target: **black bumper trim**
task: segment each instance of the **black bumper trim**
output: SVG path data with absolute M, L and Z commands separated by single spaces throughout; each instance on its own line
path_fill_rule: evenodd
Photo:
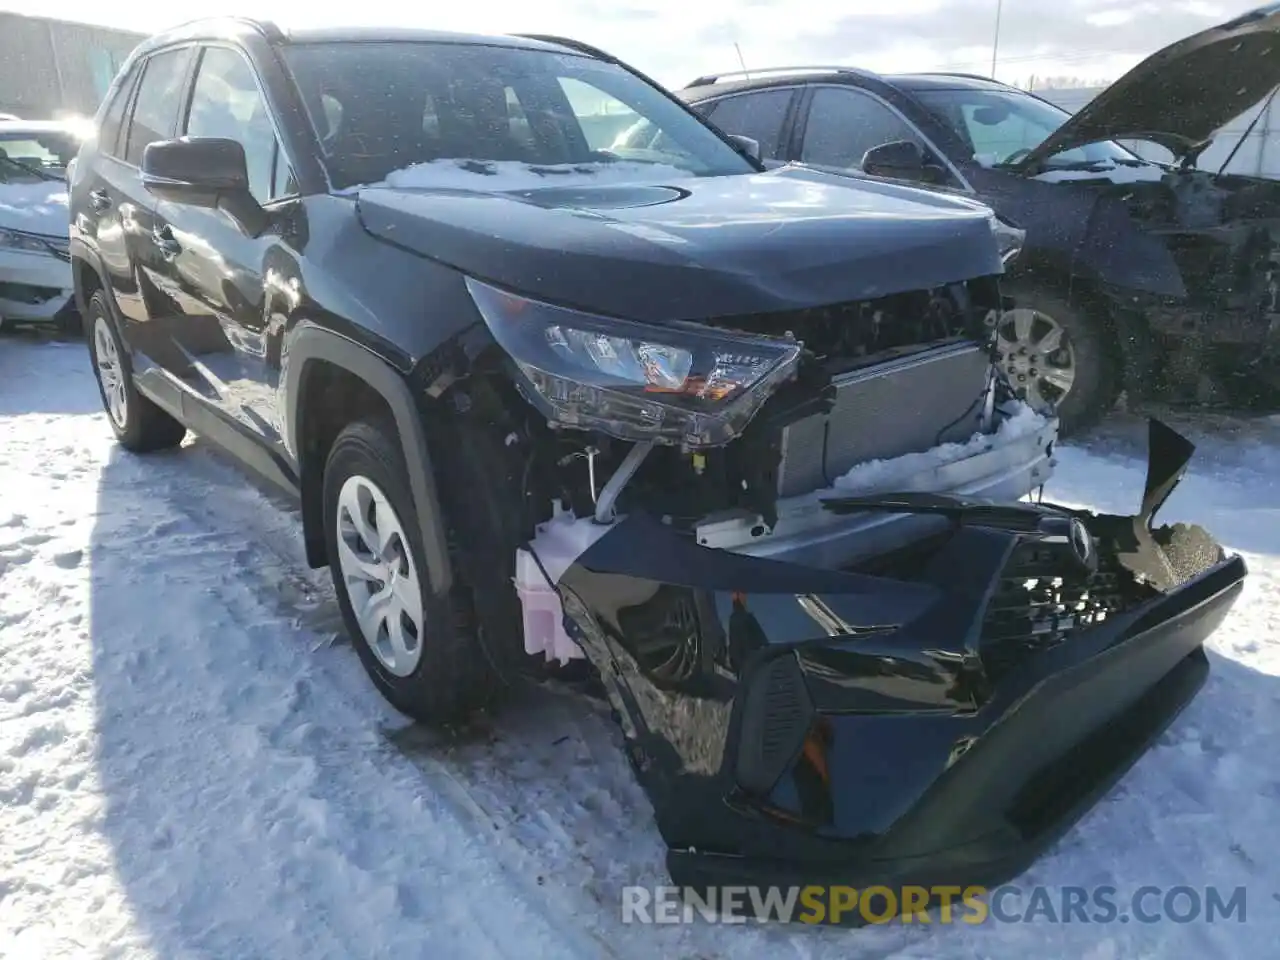
M 1053 811 L 1052 822 L 1032 836 L 1010 842 L 1011 837 L 991 838 L 926 857 L 805 866 L 794 861 L 768 861 L 687 850 L 669 850 L 666 865 L 674 885 L 703 892 L 709 888 L 729 886 L 767 887 L 846 886 L 861 890 L 880 885 L 896 892 L 907 886 L 933 890 L 942 887 L 997 887 L 1021 874 L 1066 833 L 1124 776 L 1196 695 L 1208 676 L 1208 661 L 1202 648 L 1191 654 L 1122 715 L 1079 745 L 1081 751 L 1097 748 L 1092 760 L 1108 759 L 1107 765 L 1092 768 L 1087 789 L 1074 791 L 1070 803 Z M 841 925 L 860 926 L 866 923 L 860 911 L 850 910 Z M 1076 757 L 1066 754 L 1060 771 Z

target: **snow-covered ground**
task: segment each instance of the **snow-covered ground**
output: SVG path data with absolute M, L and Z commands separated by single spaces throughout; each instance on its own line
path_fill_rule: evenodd
M 1280 426 L 1199 419 L 1191 424 L 1204 445 L 1163 517 L 1201 520 L 1252 564 L 1245 596 L 1212 643 L 1213 675 L 1205 691 L 1139 766 L 1019 884 L 1112 885 L 1123 893 L 1147 884 L 1248 887 L 1248 915 L 1244 923 L 893 925 L 852 931 L 800 927 L 623 925 L 620 887 L 664 883 L 663 847 L 607 716 L 574 695 L 533 690 L 471 742 L 444 742 L 410 727 L 379 699 L 343 641 L 326 573 L 305 568 L 294 513 L 196 439 L 175 453 L 135 458 L 113 445 L 81 343 L 46 343 L 0 336 L 0 958 L 121 957 L 228 960 L 411 957 L 731 958 L 1129 958 L 1269 956 L 1280 932 L 1274 825 L 1280 812 L 1280 606 Z M 1136 506 L 1143 480 L 1138 422 L 1122 419 L 1086 445 L 1065 448 L 1050 493 L 1060 500 L 1111 509 Z

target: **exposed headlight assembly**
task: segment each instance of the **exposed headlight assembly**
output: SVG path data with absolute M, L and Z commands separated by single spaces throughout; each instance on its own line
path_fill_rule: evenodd
M 1002 261 L 1006 267 L 1018 256 L 1024 245 L 1026 234 L 1024 230 L 1009 223 L 997 215 L 993 214 L 990 220 L 992 231 L 996 239 Z
M 0 249 L 49 255 L 53 252 L 48 242 L 39 236 L 18 231 L 4 229 L 0 229 Z
M 601 317 L 524 298 L 468 278 L 467 288 L 497 343 L 510 355 L 524 381 L 521 385 L 531 402 L 554 424 L 600 431 L 621 439 L 702 448 L 723 445 L 738 436 L 776 387 L 794 377 L 803 347 L 794 340 L 728 334 L 687 322 L 660 326 Z

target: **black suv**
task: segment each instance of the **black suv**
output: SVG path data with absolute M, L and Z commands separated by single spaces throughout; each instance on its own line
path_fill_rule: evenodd
M 1273 236 L 1280 191 L 1272 181 L 1193 168 L 1219 128 L 1266 97 L 1280 82 L 1280 12 L 1270 6 L 1194 35 L 1152 55 L 1073 116 L 1028 92 L 982 77 L 954 74 L 879 75 L 849 67 L 789 68 L 699 77 L 678 95 L 727 132 L 756 139 L 766 161 L 799 162 L 827 170 L 875 175 L 975 197 L 1027 232 L 1024 248 L 1004 287 L 1013 304 L 1000 323 L 1001 363 L 1021 393 L 1037 406 L 1056 405 L 1065 435 L 1093 420 L 1110 406 L 1120 391 L 1188 400 L 1273 401 L 1280 386 L 1280 320 L 1273 279 L 1280 248 Z M 1117 141 L 1125 141 L 1162 162 L 1146 159 Z
M 1000 853 L 978 876 L 1004 875 L 1085 807 L 1088 794 L 1123 770 L 1198 687 L 1205 668 L 1200 645 L 1230 605 L 1245 571 L 1197 530 L 1153 538 L 1147 524 L 1190 455 L 1178 436 L 1155 431 L 1149 493 L 1139 518 L 1098 517 L 1019 501 L 1050 477 L 1057 424 L 1018 400 L 992 360 L 999 277 L 1021 236 L 973 201 L 802 169 L 764 170 L 752 151 L 610 56 L 567 40 L 352 31 L 283 32 L 265 24 L 225 21 L 190 26 L 143 43 L 121 71 L 71 175 L 71 252 L 95 370 L 114 433 L 133 452 L 176 446 L 194 428 L 300 498 L 308 561 L 331 568 L 342 615 L 370 677 L 393 705 L 427 722 L 460 720 L 522 674 L 575 673 L 608 695 L 672 856 L 673 874 L 757 871 L 782 858 L 813 863 L 864 855 L 883 879 L 946 875 Z M 1074 791 L 1012 849 L 993 849 L 1025 786 L 1061 796 L 1066 773 Z M 1079 745 L 1108 744 L 1084 778 Z M 637 122 L 655 132 L 643 148 L 623 142 Z

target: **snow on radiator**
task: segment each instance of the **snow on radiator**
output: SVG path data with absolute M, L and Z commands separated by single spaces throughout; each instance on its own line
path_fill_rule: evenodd
M 517 549 L 515 585 L 522 606 L 525 653 L 565 663 L 585 655 L 565 630 L 563 608 L 555 586 L 569 566 L 612 527 L 579 517 L 556 501 L 552 519 L 536 527 L 535 535 L 526 547 Z M 901 490 L 912 481 L 929 476 L 931 470 L 1040 431 L 1051 422 L 1021 403 L 1015 413 L 1007 417 L 993 434 L 977 433 L 965 443 L 946 443 L 924 452 L 859 464 L 835 481 L 834 489 L 846 491 L 872 491 Z
M 1052 421 L 1020 402 L 1015 412 L 1004 419 L 993 434 L 977 432 L 967 441 L 944 443 L 925 451 L 888 459 L 873 460 L 858 464 L 836 479 L 831 489 L 847 493 L 881 493 L 889 491 L 909 491 L 916 485 L 926 483 L 937 468 L 986 452 L 994 447 L 1015 441 L 1044 429 Z

